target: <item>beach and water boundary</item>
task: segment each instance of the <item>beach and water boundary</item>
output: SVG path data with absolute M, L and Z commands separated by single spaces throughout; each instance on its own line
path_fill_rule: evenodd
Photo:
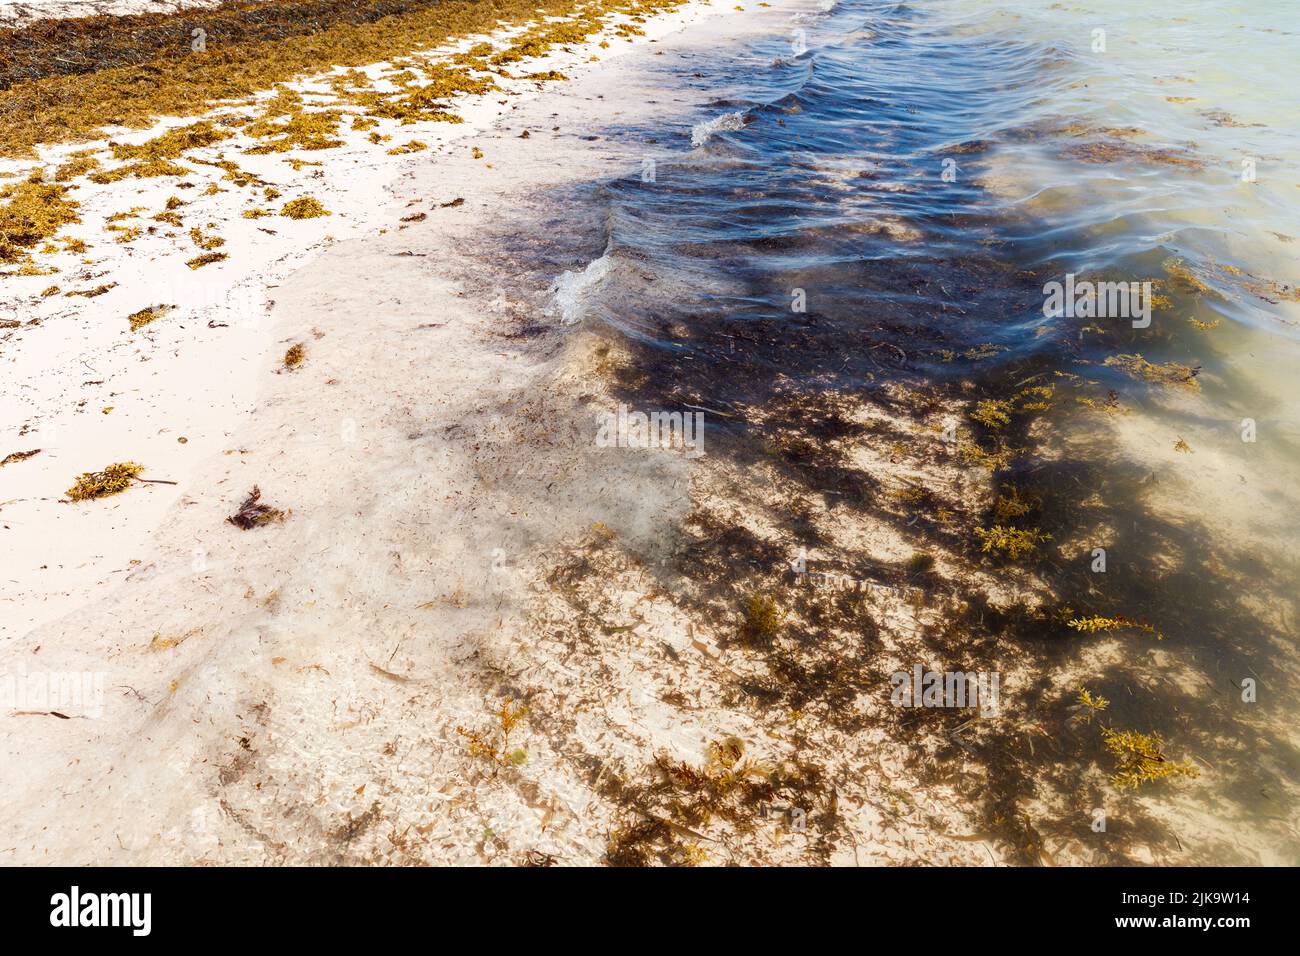
M 996 508 L 1058 543 L 1080 525 L 1057 483 L 1096 488 L 1097 449 L 1061 453 L 1027 374 L 1070 369 L 1055 355 L 1030 355 L 1031 372 L 994 361 L 1002 309 L 1032 313 L 1043 276 L 1008 282 L 996 255 L 955 276 L 950 258 L 901 267 L 875 287 L 874 322 L 855 325 L 830 296 L 862 297 L 862 274 L 786 281 L 752 256 L 807 251 L 754 212 L 758 235 L 709 232 L 729 200 L 714 183 L 771 191 L 771 158 L 746 153 L 746 139 L 817 112 L 809 102 L 762 100 L 741 68 L 713 75 L 721 58 L 685 38 L 674 77 L 702 80 L 694 102 L 675 104 L 647 51 L 635 113 L 596 80 L 547 94 L 551 125 L 582 132 L 538 143 L 542 116 L 532 116 L 423 174 L 418 168 L 398 198 L 447 211 L 436 238 L 415 231 L 341 247 L 286 279 L 271 316 L 286 345 L 306 339 L 307 363 L 275 378 L 233 454 L 190 484 L 227 491 L 170 511 L 156 541 L 169 542 L 100 607 L 53 626 L 67 636 L 39 642 L 60 669 L 102 669 L 106 645 L 127 688 L 97 740 L 133 774 L 119 800 L 136 802 L 147 778 L 165 795 L 138 818 L 110 800 L 65 840 L 96 859 L 508 860 L 530 850 L 567 861 L 1115 862 L 1250 858 L 1274 837 L 1260 822 L 1258 843 L 1217 832 L 1192 799 L 1131 798 L 1099 835 L 1094 811 L 1115 800 L 1096 724 L 1080 721 L 1080 685 L 1124 708 L 1135 687 L 1146 699 L 1124 718 L 1214 762 L 1191 787 L 1234 787 L 1212 742 L 1244 718 L 1193 709 L 1197 676 L 1175 652 L 1184 630 L 1163 599 L 1118 591 L 1062 620 L 1059 600 L 1073 580 L 1015 561 L 986 565 L 975 532 Z M 888 708 L 889 673 L 916 660 L 1001 672 L 1005 701 L 997 725 L 940 710 L 916 715 Z M 621 407 L 706 409 L 706 456 L 596 454 L 600 416 Z M 808 211 L 879 176 L 876 204 L 900 182 L 809 137 L 789 182 Z M 989 294 L 985 328 L 919 328 L 902 285 L 932 274 L 964 283 L 923 308 L 956 308 L 978 289 Z M 855 225 L 883 251 L 918 245 L 928 217 L 877 205 L 868 217 L 838 201 L 829 226 Z M 236 529 L 212 536 L 254 482 L 291 514 L 251 547 Z M 1214 603 L 1178 612 L 1242 632 L 1232 654 L 1258 664 L 1239 607 Z M 751 68 L 793 53 L 785 20 L 726 63 Z M 1110 613 L 1161 631 L 1094 635 L 1086 651 L 1065 623 Z M 809 588 L 790 567 L 802 548 L 815 568 L 873 583 L 873 588 Z M 51 820 L 102 791 L 102 766 L 46 812 Z M 9 740 L 26 761 L 47 748 L 49 728 L 33 722 Z M 1244 759 L 1286 753 L 1266 714 Z M 140 720 L 169 756 L 164 769 L 132 752 Z M 909 27 L 876 11 L 870 27 L 900 44 Z M 1150 683 L 1152 667 L 1192 686 L 1178 694 Z M 811 290 L 812 310 L 789 312 L 792 288 Z M 1164 548 L 1177 525 L 1158 513 L 1160 537 L 1144 545 Z M 694 272 L 681 268 L 682 243 L 704 251 Z M 1017 471 L 997 466 L 1004 450 L 1017 449 Z M 1246 820 L 1261 812 L 1257 801 L 1237 800 Z M 473 181 L 497 203 L 474 204 Z

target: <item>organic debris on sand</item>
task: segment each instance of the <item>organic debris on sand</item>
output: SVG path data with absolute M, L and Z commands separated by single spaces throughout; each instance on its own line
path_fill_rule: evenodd
M 298 220 L 322 217 L 332 215 L 324 207 L 318 199 L 308 196 L 293 200 L 283 205 L 281 215 L 285 217 Z
M 81 501 L 109 496 L 125 491 L 143 470 L 143 465 L 129 461 L 109 465 L 103 471 L 83 473 L 66 493 L 72 501 Z
M 172 311 L 176 307 L 169 305 L 158 305 L 144 308 L 128 316 L 131 331 L 136 331 Z
M 22 461 L 34 456 L 39 453 L 42 449 L 35 449 L 23 452 L 16 452 L 8 454 L 3 460 L 0 460 L 0 468 L 13 463 Z
M 260 502 L 261 492 L 258 486 L 254 485 L 252 489 L 235 514 L 225 519 L 230 523 L 244 530 L 248 530 L 274 522 L 283 520 L 286 516 L 285 512 Z

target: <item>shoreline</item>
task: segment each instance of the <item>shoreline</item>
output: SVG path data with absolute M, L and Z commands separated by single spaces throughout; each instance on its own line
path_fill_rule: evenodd
M 0 472 L 6 545 L 12 558 L 2 606 L 42 604 L 28 617 L 6 613 L 0 636 L 14 636 L 69 612 L 131 571 L 151 528 L 156 527 L 202 459 L 234 450 L 234 428 L 254 407 L 251 400 L 274 357 L 295 343 L 270 339 L 265 316 L 278 284 L 334 242 L 430 226 L 406 218 L 448 216 L 439 206 L 465 197 L 442 194 L 422 202 L 393 198 L 393 186 L 412 169 L 480 134 L 511 111 L 509 104 L 530 101 L 546 83 L 500 79 L 502 92 L 452 98 L 463 123 L 380 123 L 374 131 L 338 130 L 342 144 L 334 149 L 240 156 L 241 136 L 184 153 L 200 162 L 237 162 L 238 172 L 189 163 L 181 190 L 175 177 L 76 184 L 79 222 L 57 235 L 90 238 L 90 256 L 73 250 L 41 255 L 33 276 L 8 266 L 3 306 L 23 314 L 22 326 L 0 331 L 6 383 L 0 395 L 4 421 L 16 424 L 0 436 L 1 456 L 40 449 L 40 453 Z M 147 477 L 179 482 L 174 489 L 159 485 L 100 502 L 64 505 L 60 494 L 78 475 L 126 458 L 144 462 Z M 621 39 L 601 56 L 617 55 L 720 11 L 691 4 L 645 24 L 646 36 Z M 556 50 L 534 61 L 535 71 L 583 74 L 593 53 Z M 131 147 L 194 124 L 197 117 L 171 118 L 146 131 L 115 130 L 110 141 Z M 295 221 L 278 213 L 286 203 L 305 197 L 318 199 L 330 215 Z M 50 171 L 97 145 L 82 143 L 50 148 L 43 163 Z M 128 327 L 128 316 L 157 306 L 176 308 L 138 331 Z M 194 269 L 185 266 L 214 242 L 226 260 Z M 26 175 L 31 161 L 0 159 L 0 174 Z M 427 147 L 409 155 L 385 154 L 412 141 Z M 472 36 L 455 43 L 448 52 L 462 52 L 485 38 Z M 366 71 L 378 77 L 394 71 L 381 62 Z M 292 86 L 299 91 L 326 88 L 305 80 Z M 95 297 L 68 297 L 112 285 Z M 51 527 L 61 550 L 50 553 Z M 367 137 L 386 136 L 378 148 Z
M 749 840 L 726 854 L 739 861 L 905 862 L 918 856 L 982 865 L 994 853 L 983 844 L 948 840 L 923 819 L 943 819 L 954 833 L 968 831 L 959 809 L 922 796 L 891 825 L 870 811 L 836 839 L 840 798 L 811 763 L 831 742 L 801 751 L 719 697 L 726 637 L 706 633 L 644 584 L 637 554 L 663 548 L 662 509 L 687 511 L 713 481 L 673 455 L 647 462 L 594 456 L 592 437 L 576 431 L 606 345 L 588 331 L 534 335 L 527 316 L 546 302 L 513 298 L 474 257 L 497 241 L 481 227 L 510 209 L 496 235 L 546 210 L 528 211 L 529 197 L 637 160 L 627 143 L 592 144 L 584 129 L 619 122 L 630 105 L 646 113 L 646 53 L 543 91 L 473 134 L 485 158 L 461 150 L 423 152 L 394 185 L 389 210 L 428 210 L 420 224 L 333 243 L 279 280 L 260 351 L 249 358 L 259 399 L 210 438 L 190 423 L 187 450 L 204 453 L 189 475 L 153 453 L 146 474 L 181 480 L 71 507 L 94 515 L 157 509 L 161 524 L 115 586 L 9 647 L 53 673 L 103 673 L 107 693 L 100 719 L 11 718 L 4 727 L 6 758 L 26 766 L 1 843 L 12 862 L 516 862 L 524 850 L 567 862 L 641 859 L 648 838 L 675 862 L 724 861 L 709 836 L 683 837 L 655 813 L 638 818 L 640 778 L 659 756 L 742 776 L 760 765 L 814 803 L 810 831 L 775 820 L 777 840 Z M 573 585 L 595 602 L 633 600 L 632 624 L 603 624 L 604 661 L 621 660 L 615 689 L 590 654 L 560 638 L 576 610 L 544 585 L 594 548 L 622 567 L 623 599 L 599 582 Z M 691 56 L 757 25 L 725 14 L 694 30 L 660 34 L 664 53 L 680 42 Z M 224 522 L 254 484 L 286 520 L 244 532 Z M 870 755 L 883 771 L 842 787 L 907 787 L 898 746 Z M 512 699 L 527 706 L 516 754 L 495 738 Z M 303 364 L 273 376 L 280 347 L 305 342 Z M 701 699 L 694 715 L 645 692 L 663 681 L 668 700 Z M 532 647 L 549 619 L 559 629 Z
M 356 129 L 393 137 L 367 161 L 357 144 L 285 154 L 309 162 L 286 189 L 279 153 L 248 152 L 273 139 L 249 124 L 191 154 L 222 165 L 193 167 L 223 192 L 177 207 L 177 236 L 133 236 L 122 256 L 172 237 L 171 259 L 197 254 L 216 235 L 232 259 L 192 271 L 216 277 L 270 248 L 310 247 L 271 281 L 265 315 L 244 329 L 237 301 L 225 328 L 165 315 L 128 335 L 126 375 L 170 362 L 174 376 L 154 418 L 122 391 L 107 415 L 89 398 L 76 448 L 127 412 L 149 454 L 105 448 L 86 468 L 132 456 L 150 477 L 183 481 L 59 508 L 111 524 L 159 505 L 159 530 L 120 564 L 122 583 L 5 647 L 7 659 L 50 676 L 89 675 L 104 688 L 104 712 L 28 705 L 4 725 L 5 758 L 29 769 L 0 842 L 19 861 L 250 863 L 1086 864 L 1277 858 L 1266 823 L 1240 833 L 1205 809 L 1231 790 L 1232 774 L 1119 800 L 1085 687 L 1120 698 L 1104 724 L 1168 733 L 1172 759 L 1224 754 L 1206 744 L 1216 727 L 1264 732 L 1264 718 L 1200 709 L 1207 726 L 1187 728 L 1183 702 L 1211 682 L 1186 636 L 1165 646 L 1155 625 L 1099 614 L 1143 611 L 1092 587 L 1081 555 L 1117 537 L 1106 480 L 1137 480 L 1076 440 L 1112 433 L 1074 427 L 1049 388 L 1023 389 L 1043 367 L 970 363 L 964 384 L 917 370 L 887 324 L 741 323 L 662 307 L 748 293 L 735 276 L 663 269 L 611 215 L 646 214 L 618 185 L 662 153 L 661 183 L 644 196 L 690 199 L 713 162 L 722 170 L 795 112 L 709 150 L 709 136 L 763 120 L 742 79 L 769 65 L 758 37 L 785 37 L 793 3 L 763 11 L 712 11 L 676 33 L 641 38 L 619 62 L 582 65 L 590 46 L 538 63 L 570 76 L 455 104 L 466 123 Z M 999 677 L 1003 705 L 992 712 L 889 706 L 889 676 L 950 668 Z M 704 455 L 601 439 L 600 423 L 624 408 L 647 410 L 702 407 Z M 204 369 L 217 380 L 231 368 L 223 433 L 176 443 L 172 407 L 190 408 Z M 267 188 L 280 204 L 317 198 L 333 215 L 301 222 L 277 215 L 217 220 L 215 210 L 264 209 Z M 841 354 L 864 356 L 865 380 L 827 389 L 797 373 L 837 367 Z M 1115 809 L 1114 837 L 1079 836 L 1097 806 Z M 380 190 L 390 146 L 426 142 Z M 5 465 L 0 481 L 58 463 L 45 453 Z M 718 330 L 749 344 L 710 361 L 703 349 Z M 105 305 L 105 326 L 125 321 L 112 303 L 126 283 L 73 309 Z M 240 506 L 256 517 L 255 488 L 268 511 L 245 531 L 226 521 Z M 310 110 L 281 99 L 287 124 L 331 108 L 313 98 Z M 381 111 L 347 79 L 336 101 Z M 179 447 L 200 459 L 187 475 L 168 469 Z M 187 347 L 194 331 L 247 349 Z M 407 94 L 402 63 L 379 80 Z M 834 154 L 820 164 L 828 182 L 844 184 Z M 1054 541 L 1023 563 L 1011 547 Z M 255 247 L 241 237 L 265 226 L 278 234 Z M 902 244 L 925 236 L 900 224 L 890 235 Z M 87 324 L 49 323 L 71 339 Z M 1149 552 L 1113 547 L 1118 563 Z M 1178 449 L 1134 463 L 1178 461 Z

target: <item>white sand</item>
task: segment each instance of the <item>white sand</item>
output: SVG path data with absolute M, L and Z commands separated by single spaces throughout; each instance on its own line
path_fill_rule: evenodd
M 7 0 L 0 3 L 0 26 L 23 26 L 37 20 L 73 18 L 100 15 L 120 16 L 145 13 L 168 13 L 183 9 L 199 9 L 217 6 L 222 0 Z

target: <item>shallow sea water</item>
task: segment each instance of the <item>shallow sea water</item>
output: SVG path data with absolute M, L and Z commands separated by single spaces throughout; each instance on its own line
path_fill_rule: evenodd
M 687 135 L 626 128 L 656 145 L 640 167 L 595 188 L 605 254 L 568 272 L 553 287 L 563 320 L 605 326 L 635 348 L 649 384 L 640 399 L 733 412 L 769 403 L 792 383 L 824 393 L 875 389 L 894 378 L 998 397 L 1028 387 L 1052 390 L 1030 433 L 1037 451 L 998 475 L 1034 497 L 1057 546 L 1040 570 L 1069 617 L 1120 615 L 1148 626 L 1089 647 L 1089 635 L 1065 636 L 1050 664 L 1111 701 L 1108 723 L 1157 731 L 1196 761 L 1205 782 L 1189 797 L 1170 789 L 1145 801 L 1178 843 L 1214 842 L 1200 862 L 1298 862 L 1295 801 L 1300 768 L 1297 746 L 1296 549 L 1300 406 L 1294 381 L 1300 301 L 1295 283 L 1300 167 L 1292 68 L 1300 36 L 1300 4 L 993 4 L 960 0 L 907 4 L 850 0 L 793 20 L 790 30 L 670 71 L 673 81 L 714 95 Z M 1150 322 L 1124 315 L 1045 315 L 1048 285 L 1068 277 L 1145 287 Z

